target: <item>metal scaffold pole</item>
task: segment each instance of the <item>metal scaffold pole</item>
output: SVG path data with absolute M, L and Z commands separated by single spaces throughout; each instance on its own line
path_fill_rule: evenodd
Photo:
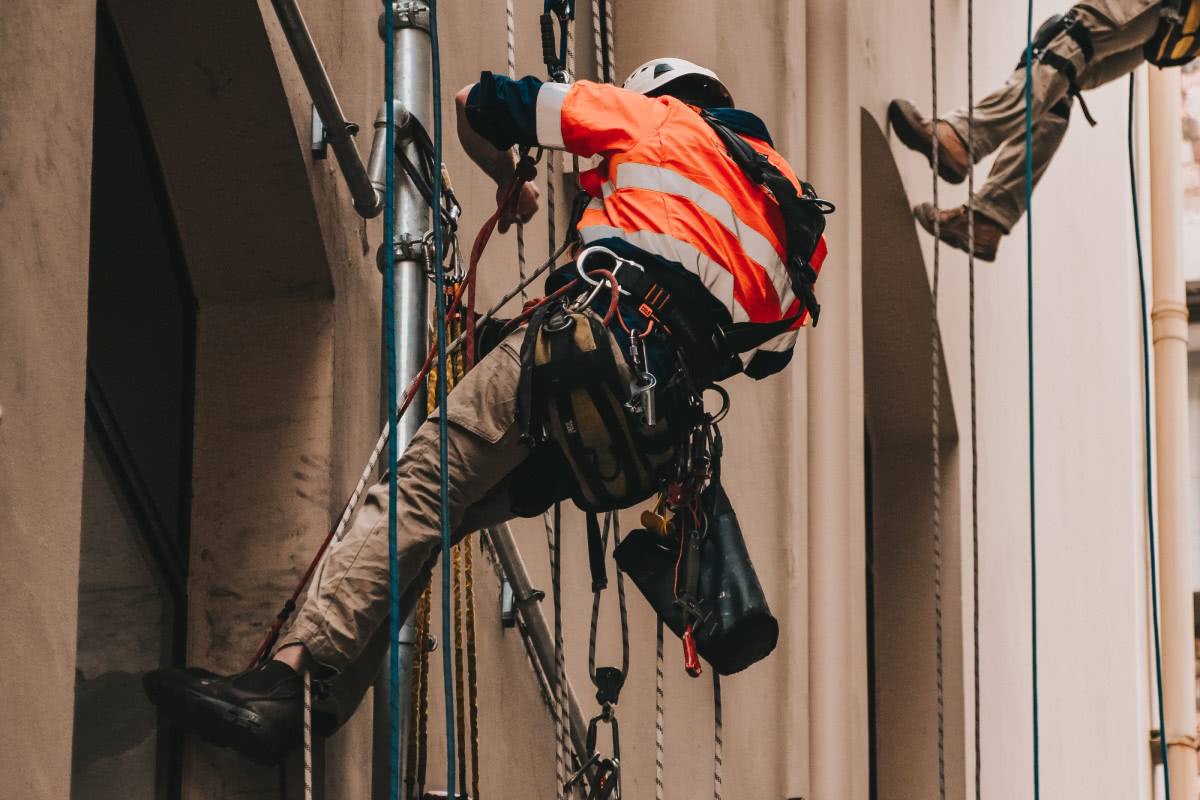
M 422 367 L 428 349 L 426 257 L 425 248 L 434 246 L 426 237 L 431 228 L 430 209 L 416 186 L 397 168 L 394 223 L 394 324 L 396 335 L 396 384 L 406 387 Z M 430 65 L 429 7 L 425 0 L 403 0 L 392 4 L 393 30 L 385 30 L 386 16 L 381 17 L 380 36 L 394 36 L 394 65 L 396 146 L 405 148 L 412 163 L 420 162 L 408 121 L 412 116 L 427 125 L 432 125 L 432 79 Z M 372 797 L 376 800 L 388 799 L 391 770 L 391 710 L 394 703 L 388 679 L 390 665 L 385 663 L 375 684 L 374 709 Z M 399 703 L 400 742 L 407 741 L 411 702 L 406 687 L 411 683 L 415 626 L 412 612 L 400 628 L 399 668 L 401 689 Z M 422 402 L 399 419 L 396 443 L 403 448 L 410 441 L 425 417 Z M 382 159 L 372 159 L 372 180 L 381 186 Z M 389 411 L 385 398 L 381 417 L 386 421 Z M 386 103 L 377 120 L 385 120 Z M 385 363 L 383 386 L 387 384 Z

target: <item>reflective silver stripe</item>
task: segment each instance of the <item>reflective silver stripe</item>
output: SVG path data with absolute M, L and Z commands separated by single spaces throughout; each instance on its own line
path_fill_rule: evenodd
M 693 202 L 725 227 L 740 243 L 745 254 L 764 269 L 776 292 L 782 310 L 786 311 L 794 298 L 786 266 L 769 239 L 738 217 L 731 204 L 724 197 L 668 168 L 646 164 L 626 162 L 617 167 L 614 183 L 605 183 L 602 187 L 606 199 L 614 190 L 637 188 L 677 195 Z
M 561 83 L 548 82 L 541 85 L 536 100 L 536 134 L 538 142 L 542 147 L 557 149 L 565 149 L 561 122 L 562 108 L 569 86 Z
M 620 238 L 638 247 L 677 263 L 696 274 L 709 292 L 728 309 L 734 322 L 745 322 L 750 320 L 749 315 L 734 299 L 734 284 L 732 272 L 710 258 L 694 246 L 663 233 L 645 231 L 627 232 L 619 228 L 600 225 L 593 225 L 580 228 L 580 234 L 585 244 L 599 239 L 613 237 Z

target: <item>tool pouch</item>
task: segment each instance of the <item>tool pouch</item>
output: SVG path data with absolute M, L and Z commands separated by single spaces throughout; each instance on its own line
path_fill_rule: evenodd
M 622 369 L 624 359 L 611 334 L 596 315 L 588 311 L 571 312 L 555 305 L 532 317 L 522 348 L 522 371 L 518 393 L 518 421 L 535 446 L 535 452 L 513 480 L 514 512 L 528 516 L 546 499 L 536 497 L 538 486 L 555 487 L 560 494 L 564 473 L 571 478 L 569 496 L 582 511 L 601 512 L 624 508 L 644 500 L 657 490 L 662 473 L 674 458 L 672 428 L 664 420 L 650 428 L 624 408 L 630 397 L 628 370 Z
M 701 619 L 692 627 L 699 653 L 720 674 L 729 675 L 745 669 L 770 654 L 778 642 L 778 623 L 769 610 L 766 598 L 753 567 L 736 515 L 719 481 L 714 480 L 704 492 L 701 503 L 707 522 L 707 532 L 701 545 L 699 578 L 697 590 Z M 686 624 L 684 611 L 676 601 L 676 568 L 680 545 L 678 537 L 665 537 L 640 529 L 631 532 L 620 542 L 614 554 L 618 567 L 627 574 L 676 636 L 682 637 Z
M 1194 0 L 1177 0 L 1163 4 L 1163 12 L 1157 29 L 1144 46 L 1144 55 L 1147 61 L 1158 67 L 1170 67 L 1183 65 L 1194 59 L 1200 52 L 1200 4 Z

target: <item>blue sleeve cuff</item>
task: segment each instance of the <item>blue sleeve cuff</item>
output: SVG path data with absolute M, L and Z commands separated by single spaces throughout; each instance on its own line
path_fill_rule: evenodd
M 536 111 L 536 100 L 543 81 L 529 75 L 517 81 L 485 71 L 469 94 L 466 106 L 466 118 L 472 129 L 489 141 L 496 149 L 505 150 L 516 144 L 531 147 L 537 146 Z

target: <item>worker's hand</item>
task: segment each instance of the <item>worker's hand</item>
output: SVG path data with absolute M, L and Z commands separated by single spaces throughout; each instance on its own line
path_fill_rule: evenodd
M 539 209 L 539 191 L 535 184 L 527 182 L 523 184 L 519 192 L 516 208 L 503 214 L 498 222 L 498 229 L 500 233 L 505 233 L 514 222 L 528 223 Z M 502 185 L 497 190 L 497 204 L 503 201 L 506 186 Z

